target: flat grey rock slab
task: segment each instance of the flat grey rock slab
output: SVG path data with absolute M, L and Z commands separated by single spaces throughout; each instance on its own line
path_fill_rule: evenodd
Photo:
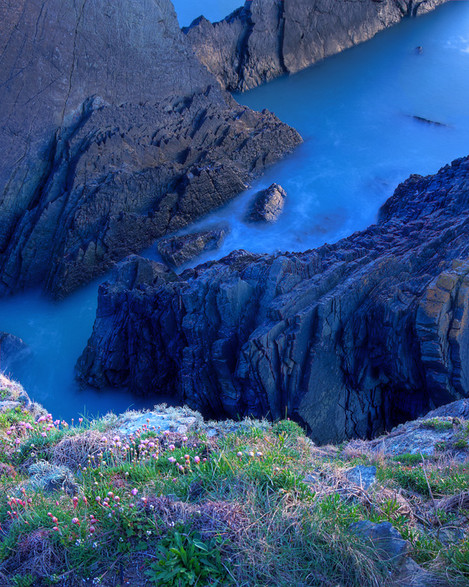
M 368 489 L 370 487 L 375 483 L 376 479 L 376 467 L 372 466 L 364 466 L 360 465 L 348 470 L 345 474 L 346 478 L 351 482 L 360 487 L 364 489 Z

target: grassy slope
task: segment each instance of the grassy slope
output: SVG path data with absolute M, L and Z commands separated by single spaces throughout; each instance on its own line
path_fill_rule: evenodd
M 2 541 L 0 545 L 0 584 L 23 586 L 92 584 L 111 585 L 260 585 L 377 586 L 392 583 L 390 570 L 371 547 L 350 534 L 349 525 L 358 520 L 390 521 L 411 544 L 411 556 L 425 567 L 448 578 L 451 585 L 469 584 L 469 540 L 460 532 L 467 525 L 469 501 L 460 508 L 438 499 L 469 489 L 469 467 L 452 459 L 447 446 L 431 457 L 411 455 L 388 457 L 368 449 L 366 444 L 316 448 L 293 421 L 281 421 L 272 426 L 264 422 L 221 427 L 218 435 L 210 439 L 204 426 L 186 436 L 175 433 L 164 434 L 145 426 L 131 438 L 118 434 L 115 417 L 70 426 L 36 410 L 17 406 L 0 413 L 0 517 Z M 345 471 L 357 464 L 377 466 L 377 484 L 367 492 L 346 480 Z M 460 421 L 457 442 L 463 443 L 469 435 L 468 423 Z M 11 400 L 12 388 L 4 385 L 0 396 Z M 439 421 L 431 421 L 428 426 L 449 426 Z

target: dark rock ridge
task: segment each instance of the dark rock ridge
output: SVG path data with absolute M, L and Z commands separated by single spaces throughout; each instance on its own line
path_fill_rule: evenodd
M 283 188 L 279 185 L 274 183 L 268 188 L 257 193 L 245 217 L 245 221 L 250 222 L 264 222 L 273 223 L 279 218 L 283 211 L 287 194 Z
M 412 419 L 430 409 L 469 395 L 469 158 L 463 158 L 429 177 L 411 176 L 383 206 L 378 223 L 335 244 L 303 253 L 261 255 L 238 251 L 217 262 L 207 263 L 177 276 L 155 263 L 139 258 L 123 262 L 116 280 L 100 287 L 96 322 L 89 343 L 78 363 L 79 378 L 93 386 L 127 386 L 142 394 L 168 393 L 211 416 L 270 415 L 273 419 L 287 415 L 307 425 L 313 439 L 321 443 L 355 436 L 369 437 L 402 421 Z
M 266 111 L 259 114 L 235 103 L 197 59 L 180 29 L 170 0 L 0 0 L 0 197 L 0 294 L 42 283 L 59 297 L 102 273 L 123 256 L 141 250 L 157 238 L 178 229 L 238 194 L 253 177 L 300 143 L 300 135 Z
M 429 11 L 448 0 L 248 0 L 243 7 L 237 10 L 222 21 L 213 24 L 203 17 L 195 20 L 191 26 L 183 29 L 201 62 L 213 73 L 223 87 L 233 91 L 244 91 L 286 73 L 294 73 L 318 61 L 371 38 L 380 31 L 401 21 L 403 17 L 416 16 Z
M 161 240 L 158 244 L 157 248 L 160 255 L 167 264 L 174 267 L 180 267 L 185 263 L 197 257 L 204 252 L 215 250 L 220 248 L 229 230 L 228 226 L 222 226 L 200 232 L 171 237 Z

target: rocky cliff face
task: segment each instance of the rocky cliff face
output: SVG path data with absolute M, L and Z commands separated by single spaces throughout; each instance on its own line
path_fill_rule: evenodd
M 32 285 L 43 284 L 59 296 L 98 275 L 128 253 L 138 251 L 163 234 L 179 228 L 239 193 L 250 179 L 301 142 L 300 136 L 269 113 L 255 113 L 236 104 L 197 60 L 179 28 L 170 0 L 14 0 L 0 0 L 0 180 L 0 294 Z
M 286 73 L 294 73 L 320 60 L 371 38 L 380 31 L 399 22 L 402 18 L 422 14 L 445 2 L 444 0 L 247 0 L 244 6 L 230 15 L 225 20 L 213 24 L 201 17 L 184 30 L 199 59 L 216 77 L 222 86 L 232 91 L 244 91 Z
M 160 265 L 135 257 L 121 265 L 114 282 L 100 286 L 98 311 L 92 337 L 77 366 L 81 379 L 94 385 L 128 386 L 143 394 L 169 393 L 212 416 L 269 415 L 275 419 L 287 415 L 307 424 L 314 440 L 324 442 L 354 436 L 367 437 L 395 424 L 415 417 L 430 409 L 469 394 L 469 158 L 463 158 L 429 177 L 411 176 L 384 205 L 378 224 L 335 244 L 299 254 L 255 255 L 240 250 L 220 261 L 203 265 L 177 276 Z

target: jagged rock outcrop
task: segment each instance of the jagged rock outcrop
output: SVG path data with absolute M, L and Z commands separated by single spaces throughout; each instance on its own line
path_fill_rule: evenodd
M 304 253 L 261 255 L 238 251 L 217 262 L 208 263 L 177 276 L 158 264 L 134 258 L 121 265 L 116 281 L 101 286 L 95 326 L 88 345 L 78 363 L 79 378 L 93 385 L 127 386 L 142 394 L 171 394 L 212 416 L 269 415 L 275 419 L 287 415 L 306 424 L 314 440 L 322 442 L 355 436 L 368 437 L 438 406 L 469 395 L 469 158 L 463 158 L 429 177 L 411 176 L 383 206 L 378 223 L 335 244 Z
M 320 60 L 371 38 L 380 31 L 399 22 L 402 18 L 422 14 L 433 9 L 448 0 L 247 0 L 242 8 L 238 9 L 222 21 L 213 24 L 203 17 L 195 20 L 190 26 L 183 29 L 201 62 L 213 73 L 223 87 L 233 91 L 244 91 L 286 73 L 294 73 Z
M 229 231 L 229 227 L 225 226 L 220 226 L 208 230 L 176 236 L 170 237 L 163 239 L 158 243 L 157 248 L 159 253 L 163 259 L 169 266 L 180 267 L 185 263 L 194 259 L 204 252 L 212 251 L 220 248 L 225 238 Z
M 300 135 L 266 111 L 259 114 L 237 104 L 197 60 L 180 29 L 170 0 L 38 0 L 0 0 L 0 149 L 0 294 L 43 283 L 58 296 L 99 275 L 128 253 L 139 251 L 167 232 L 173 232 L 238 194 L 254 176 L 300 143 Z
M 283 211 L 287 194 L 283 188 L 279 185 L 274 183 L 268 188 L 257 193 L 245 217 L 245 222 L 265 222 L 272 223 L 278 220 Z

